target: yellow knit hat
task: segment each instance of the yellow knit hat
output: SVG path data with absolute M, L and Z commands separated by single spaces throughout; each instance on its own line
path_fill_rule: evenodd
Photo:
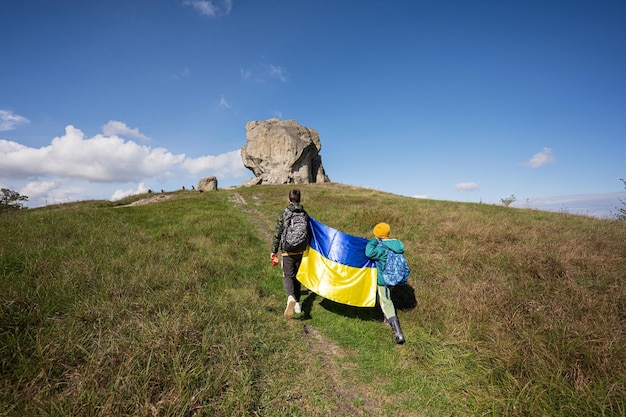
M 377 238 L 388 238 L 390 233 L 390 226 L 386 223 L 379 223 L 374 227 L 373 232 L 374 236 Z

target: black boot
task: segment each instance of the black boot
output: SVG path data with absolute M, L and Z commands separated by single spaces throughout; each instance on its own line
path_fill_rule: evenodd
M 395 316 L 389 319 L 388 318 L 388 322 L 391 326 L 394 333 L 395 338 L 395 342 L 398 344 L 402 344 L 406 341 L 403 335 L 401 330 L 399 321 L 397 317 L 398 316 Z

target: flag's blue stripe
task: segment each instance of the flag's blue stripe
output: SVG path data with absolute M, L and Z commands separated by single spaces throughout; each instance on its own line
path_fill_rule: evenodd
M 358 268 L 370 267 L 374 269 L 375 263 L 366 258 L 365 249 L 368 240 L 364 238 L 349 235 L 332 228 L 321 223 L 310 217 L 310 223 L 312 231 L 312 238 L 310 246 L 326 258 L 332 261 L 345 265 Z

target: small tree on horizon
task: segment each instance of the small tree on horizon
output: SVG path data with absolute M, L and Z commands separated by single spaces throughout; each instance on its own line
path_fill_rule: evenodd
M 503 206 L 507 207 L 515 201 L 516 201 L 516 197 L 513 195 L 509 196 L 511 197 L 503 198 L 501 200 Z
M 16 191 L 10 190 L 6 188 L 2 188 L 0 191 L 0 212 L 11 210 L 16 210 L 23 209 L 23 202 L 28 200 L 28 196 L 21 195 Z

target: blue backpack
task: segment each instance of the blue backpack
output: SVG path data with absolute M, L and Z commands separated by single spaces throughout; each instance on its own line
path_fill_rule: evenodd
M 405 255 L 396 253 L 389 249 L 384 243 L 380 242 L 379 245 L 381 245 L 387 249 L 387 258 L 383 274 L 385 286 L 401 286 L 406 284 L 410 271 Z

